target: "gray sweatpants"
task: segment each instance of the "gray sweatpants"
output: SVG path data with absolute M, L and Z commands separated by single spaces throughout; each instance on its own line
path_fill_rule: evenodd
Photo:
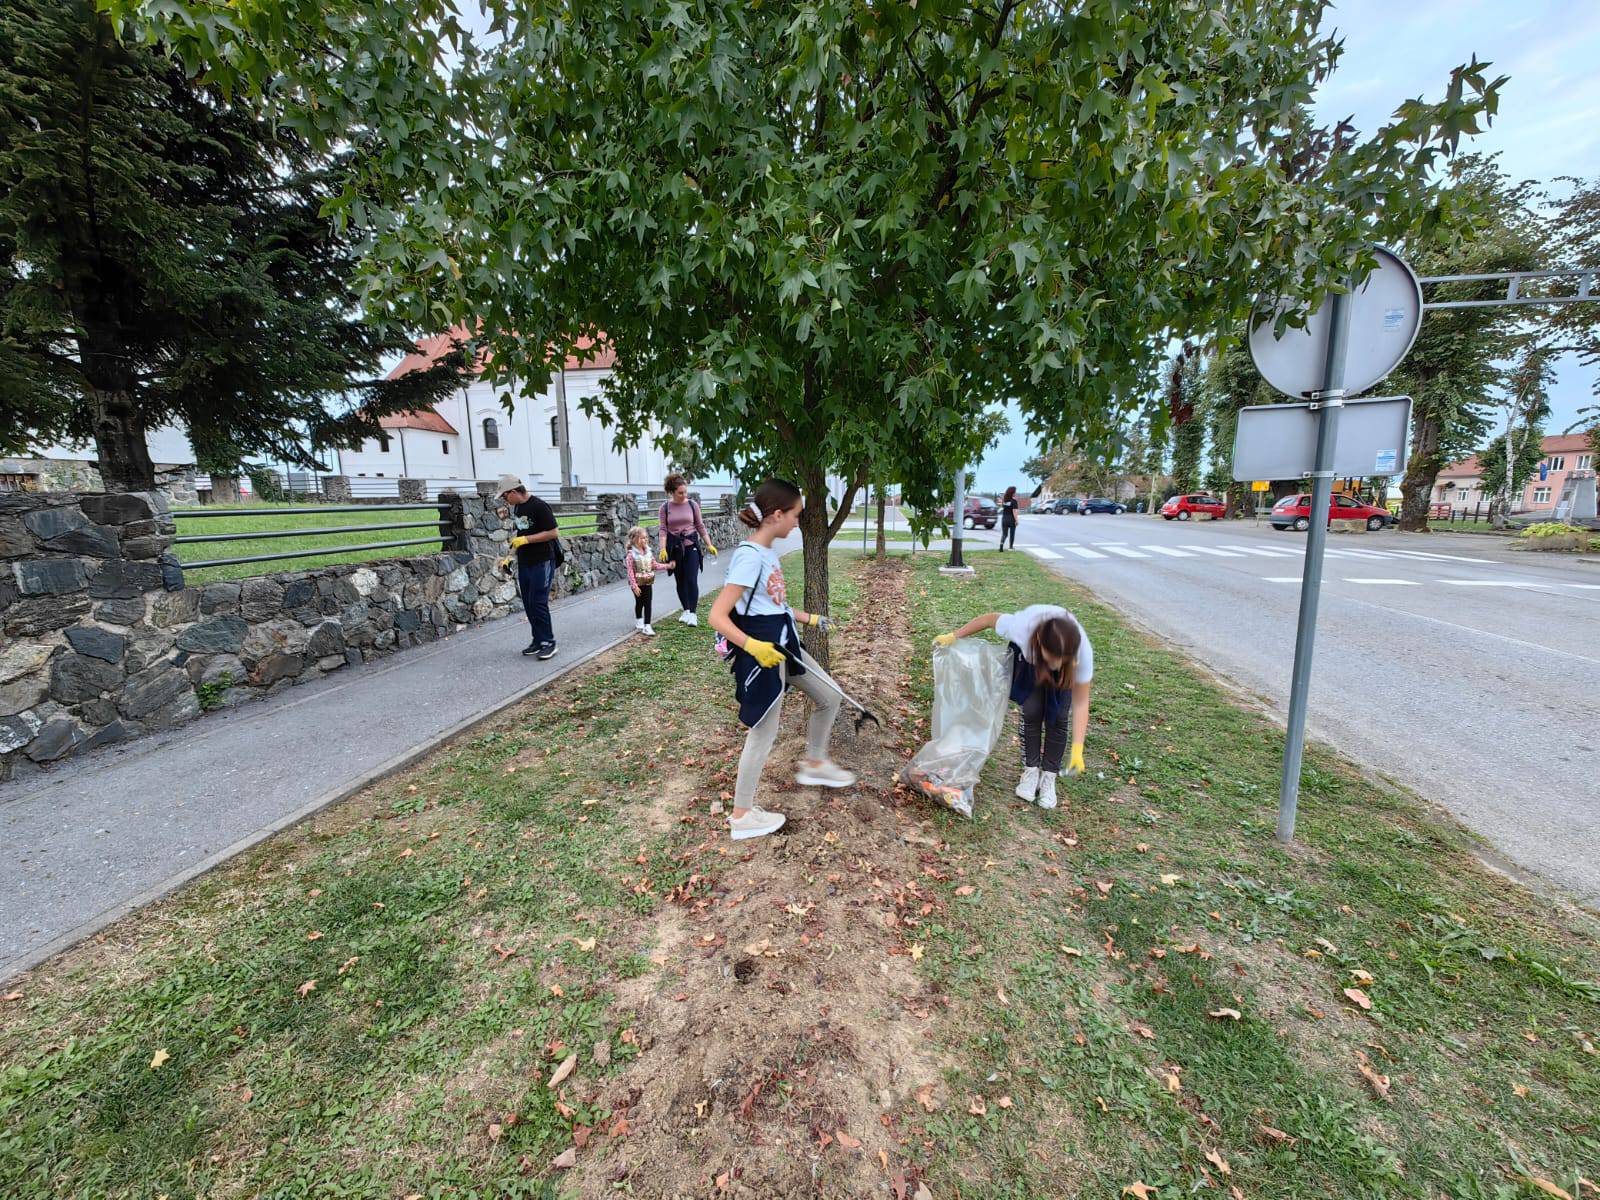
M 760 722 L 749 729 L 740 760 L 734 795 L 734 809 L 752 808 L 762 771 L 777 739 L 784 698 L 781 694 Z M 816 760 L 829 759 L 829 740 L 841 703 L 840 695 L 815 677 L 823 674 L 819 668 L 808 663 L 806 673 L 793 679 L 794 686 L 810 698 L 815 706 L 807 725 L 807 757 Z M 788 672 L 786 663 L 779 667 L 787 683 Z

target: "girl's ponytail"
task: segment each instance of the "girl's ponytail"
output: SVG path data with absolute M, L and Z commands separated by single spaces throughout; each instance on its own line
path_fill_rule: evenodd
M 751 499 L 737 514 L 741 523 L 752 529 L 758 529 L 765 518 L 779 511 L 788 511 L 801 501 L 802 494 L 799 488 L 789 481 L 778 479 L 768 479 L 757 488 Z

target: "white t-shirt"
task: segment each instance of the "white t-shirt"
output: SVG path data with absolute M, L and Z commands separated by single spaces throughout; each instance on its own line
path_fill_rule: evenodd
M 732 610 L 736 616 L 748 612 L 751 616 L 782 615 L 789 613 L 785 582 L 779 557 L 772 549 L 746 541 L 734 550 L 725 577 L 725 583 L 738 585 L 747 589 L 747 594 L 739 599 Z
M 1072 682 L 1085 685 L 1092 680 L 1094 665 L 1093 649 L 1087 634 L 1074 616 L 1061 606 L 1038 604 L 1013 613 L 999 615 L 994 629 L 1000 637 L 1016 645 L 1027 662 L 1032 662 L 1032 637 L 1038 626 L 1047 620 L 1064 617 L 1077 627 L 1081 639 L 1072 674 Z

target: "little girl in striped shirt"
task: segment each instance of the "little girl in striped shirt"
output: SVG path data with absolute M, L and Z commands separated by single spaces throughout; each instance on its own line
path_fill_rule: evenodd
M 674 563 L 658 564 L 652 556 L 646 532 L 642 527 L 636 525 L 629 530 L 627 536 L 627 553 L 625 558 L 628 583 L 635 598 L 635 630 L 646 636 L 656 636 L 651 623 L 653 588 L 657 566 L 663 565 L 670 570 Z

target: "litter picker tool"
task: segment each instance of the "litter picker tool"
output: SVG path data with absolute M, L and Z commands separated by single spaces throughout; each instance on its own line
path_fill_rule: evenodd
M 864 724 L 869 721 L 882 728 L 882 723 L 878 717 L 842 689 L 815 661 L 801 646 L 797 652 L 802 665 L 817 675 L 827 686 L 858 711 L 855 721 L 855 729 L 859 735 Z

